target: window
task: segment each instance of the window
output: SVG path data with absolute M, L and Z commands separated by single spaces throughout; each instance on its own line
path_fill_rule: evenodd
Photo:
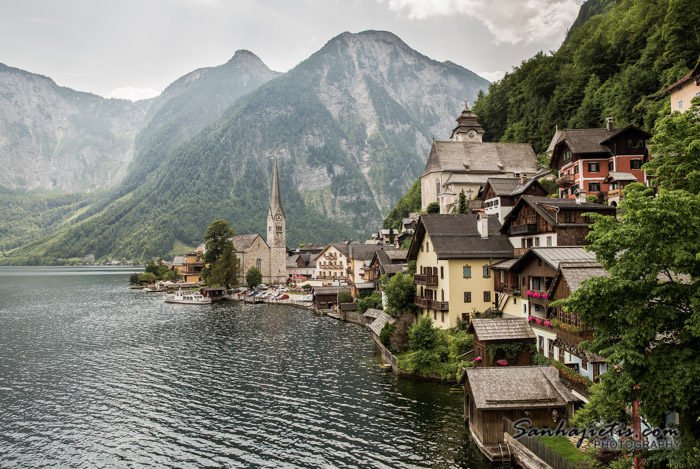
M 445 301 L 444 294 L 444 289 L 441 289 L 441 301 L 445 302 L 443 301 Z
M 464 266 L 463 269 L 463 278 L 471 278 L 471 267 L 469 266 Z
M 635 140 L 628 140 L 628 147 L 631 148 L 636 148 L 637 146 L 637 141 Z
M 429 242 L 426 242 L 426 252 L 430 252 L 430 247 Z
M 570 150 L 564 153 L 564 160 L 567 161 L 571 159 L 572 154 Z
M 614 166 L 614 162 L 613 161 L 609 161 L 608 164 L 608 169 L 609 171 L 613 171 Z
M 682 110 L 683 108 L 683 101 L 682 99 L 678 101 L 678 110 Z
M 600 183 L 598 182 L 590 182 L 589 185 L 589 191 L 592 192 L 599 192 L 600 190 Z
M 443 279 L 444 279 L 444 266 L 440 266 L 440 278 Z
M 630 168 L 633 169 L 641 169 L 642 164 L 642 160 L 638 159 L 632 159 L 630 162 Z
M 445 321 L 445 313 L 443 312 L 441 312 L 441 322 L 444 323 Z
M 433 313 L 433 319 L 436 320 L 437 320 L 437 313 L 435 310 Z
M 527 242 L 525 238 L 521 238 L 521 248 L 526 248 L 527 246 Z
M 574 168 L 574 174 L 578 174 L 579 170 L 578 166 L 577 164 Z
M 539 237 L 535 237 L 534 240 L 534 246 L 536 246 L 536 247 L 540 245 L 540 241 Z
M 546 245 L 549 247 L 553 246 L 552 245 L 552 238 L 551 236 L 547 236 L 546 239 Z
M 483 277 L 486 278 L 490 277 L 490 273 L 489 268 L 488 266 L 483 266 Z
M 501 283 L 505 283 L 505 272 L 506 271 L 502 270 L 500 272 L 500 281 Z
M 439 195 L 440 191 L 440 184 L 439 180 L 436 180 L 435 182 L 436 192 L 436 196 Z
M 280 233 L 282 232 L 282 228 L 284 228 L 280 225 L 276 225 L 276 230 L 279 234 Z
M 587 371 L 588 369 L 588 363 L 586 359 L 584 358 L 582 358 L 581 365 L 582 370 Z
M 470 303 L 471 301 L 471 292 L 464 292 L 464 303 Z
M 562 198 L 562 199 L 567 197 L 568 193 L 567 192 L 569 191 L 565 190 L 562 190 L 560 194 L 560 198 Z
M 599 172 L 600 167 L 599 163 L 595 162 L 590 162 L 592 163 L 588 163 L 588 171 L 592 173 L 596 173 Z
M 261 259 L 257 259 L 256 262 L 256 266 L 258 270 L 262 271 L 262 264 Z
M 513 304 L 517 304 L 517 299 L 515 298 L 513 298 Z
M 421 249 L 421 252 L 424 252 L 424 247 L 421 243 L 420 251 Z
M 491 292 L 489 291 L 484 291 L 483 294 L 484 302 L 490 302 L 491 300 Z

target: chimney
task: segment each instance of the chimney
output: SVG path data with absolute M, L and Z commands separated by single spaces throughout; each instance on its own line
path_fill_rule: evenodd
M 527 181 L 527 177 L 524 175 L 520 178 L 521 184 L 525 184 Z
M 610 132 L 613 130 L 613 118 L 611 117 L 606 117 L 606 130 Z
M 576 203 L 578 204 L 587 203 L 586 195 L 586 191 L 583 189 L 579 189 L 577 194 Z
M 488 238 L 488 213 L 487 215 L 483 209 L 478 213 L 477 220 L 477 229 L 481 236 L 481 238 Z

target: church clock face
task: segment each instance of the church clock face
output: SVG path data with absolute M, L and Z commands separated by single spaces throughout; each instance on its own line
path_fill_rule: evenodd
M 281 215 L 277 215 L 276 219 L 278 220 L 276 221 L 280 221 L 281 219 Z

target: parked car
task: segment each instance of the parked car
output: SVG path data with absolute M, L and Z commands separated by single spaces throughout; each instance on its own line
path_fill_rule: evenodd
M 283 300 L 289 299 L 289 295 L 285 294 L 281 294 L 276 297 L 276 299 Z
M 258 290 L 267 290 L 268 288 L 269 287 L 265 284 L 260 284 L 257 286 Z
M 307 301 L 309 302 L 313 301 L 313 295 L 303 295 L 305 296 L 301 296 L 300 301 Z

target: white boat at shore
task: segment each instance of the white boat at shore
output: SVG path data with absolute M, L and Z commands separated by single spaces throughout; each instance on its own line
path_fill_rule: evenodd
M 166 295 L 164 300 L 166 303 L 189 304 L 212 304 L 212 299 L 203 295 L 197 291 L 187 291 L 179 290 L 171 294 Z

